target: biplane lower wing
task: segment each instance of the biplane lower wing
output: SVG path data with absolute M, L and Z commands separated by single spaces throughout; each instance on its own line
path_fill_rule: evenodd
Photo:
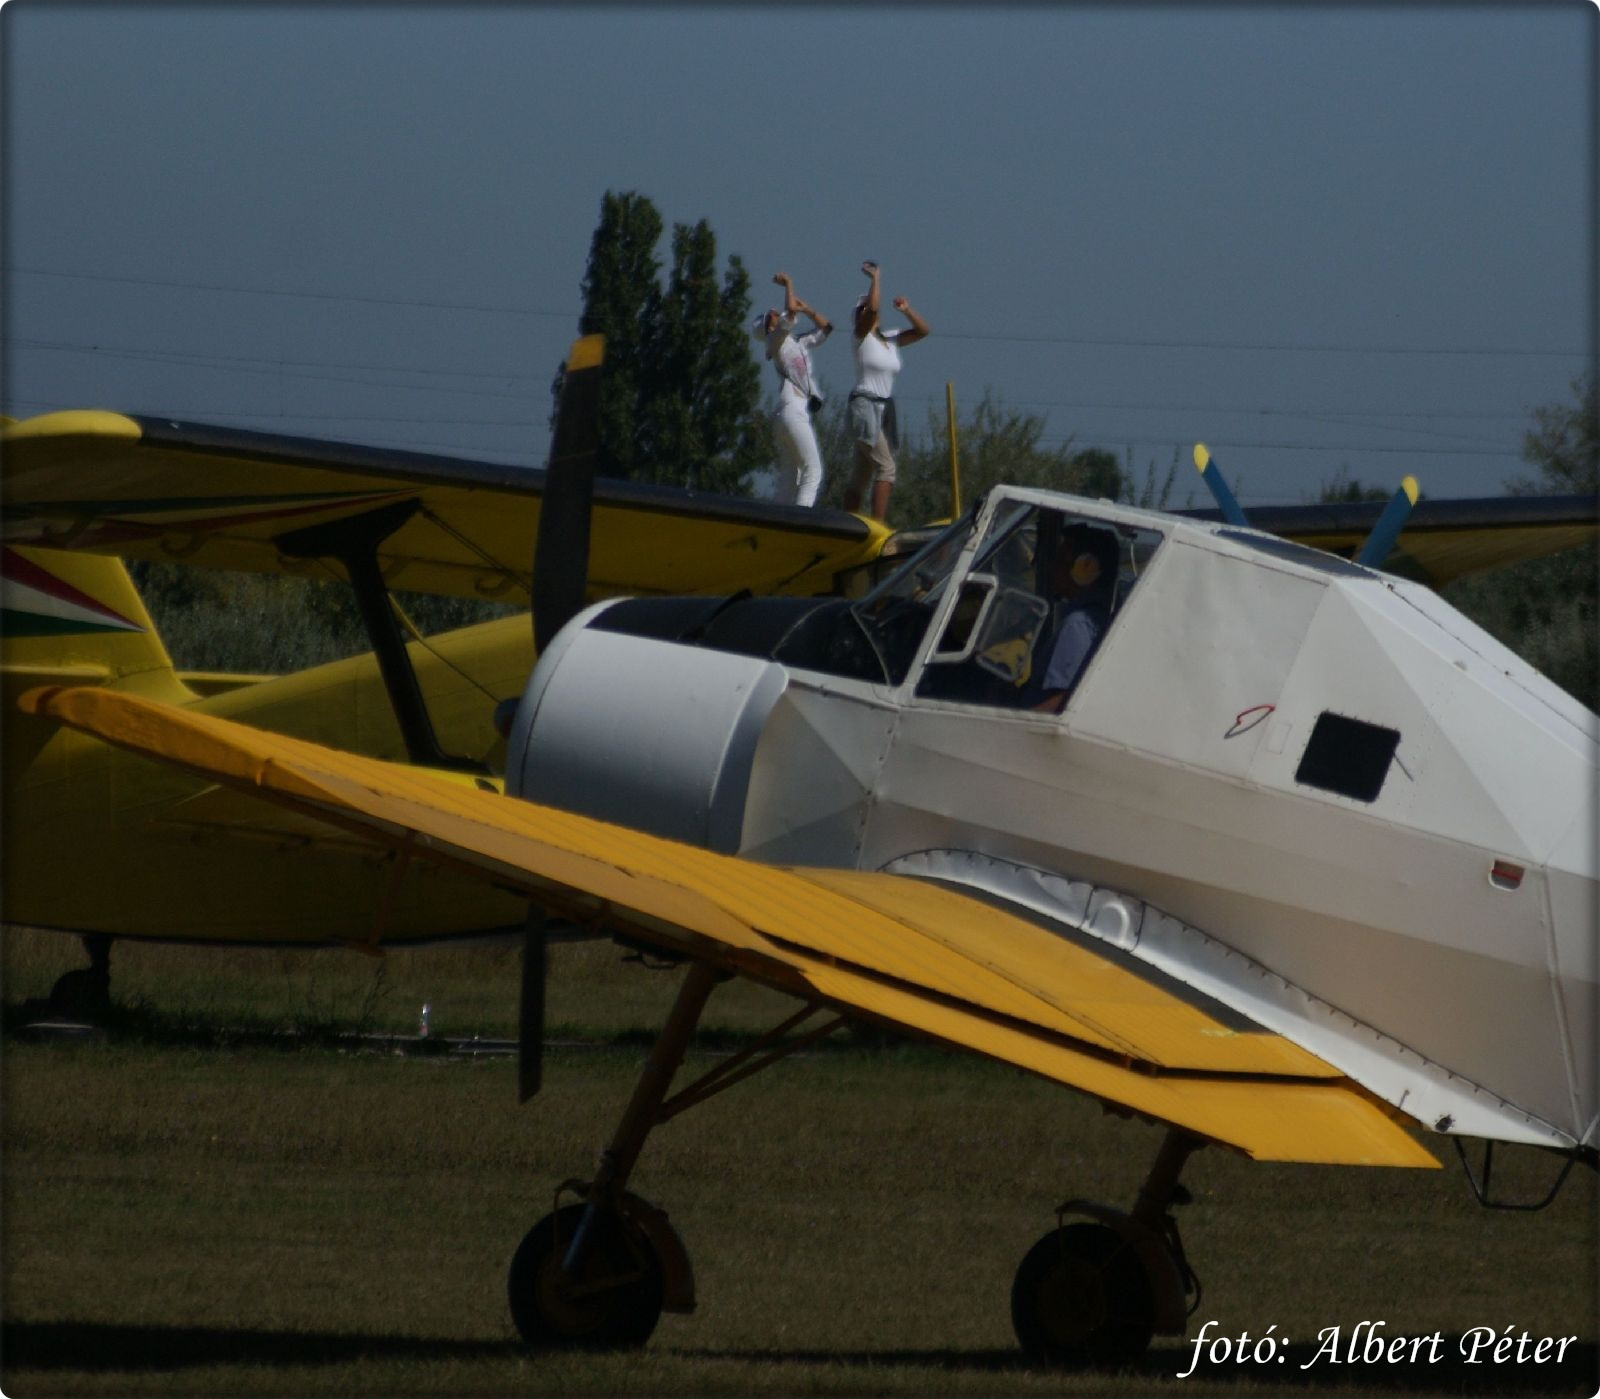
M 1379 1102 L 1331 1066 L 1280 1036 L 1244 1028 L 1220 1006 L 1216 1014 L 1014 913 L 948 888 L 894 875 L 760 865 L 489 792 L 445 774 L 368 759 L 107 690 L 41 687 L 22 697 L 22 708 L 240 792 L 248 793 L 392 852 L 397 866 L 417 860 L 467 873 L 557 911 L 816 1002 L 821 1001 L 1011 1063 L 1095 1096 L 1114 1110 L 1139 1114 L 1258 1158 L 1343 1164 L 1434 1166 L 1438 1164 Z

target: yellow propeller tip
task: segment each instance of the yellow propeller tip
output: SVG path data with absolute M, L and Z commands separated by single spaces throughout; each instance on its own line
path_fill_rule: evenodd
M 603 363 L 605 340 L 604 335 L 594 334 L 584 336 L 573 342 L 566 367 L 570 373 L 595 367 Z
M 1196 443 L 1193 450 L 1193 458 L 1196 468 L 1203 473 L 1206 469 L 1210 462 L 1210 455 L 1204 443 Z

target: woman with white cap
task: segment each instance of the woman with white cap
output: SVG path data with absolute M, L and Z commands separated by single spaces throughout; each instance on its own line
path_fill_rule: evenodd
M 755 322 L 755 334 L 766 341 L 766 357 L 775 363 L 780 379 L 779 402 L 773 423 L 778 456 L 776 499 L 783 504 L 813 505 L 821 485 L 823 469 L 811 415 L 823 404 L 812 373 L 810 350 L 826 340 L 833 326 L 796 295 L 789 275 L 779 271 L 772 280 L 786 289 L 784 311 L 769 310 Z M 815 327 L 796 337 L 793 332 L 797 314 L 808 315 Z
M 849 397 L 849 419 L 853 441 L 853 472 L 844 499 L 845 509 L 858 511 L 870 488 L 871 515 L 884 520 L 897 470 L 893 452 L 896 442 L 893 385 L 901 368 L 899 350 L 929 335 L 929 327 L 902 296 L 894 298 L 893 305 L 911 322 L 907 328 L 884 331 L 879 320 L 881 291 L 879 265 L 869 260 L 861 265 L 870 282 L 869 290 L 856 303 L 853 332 L 856 384 Z

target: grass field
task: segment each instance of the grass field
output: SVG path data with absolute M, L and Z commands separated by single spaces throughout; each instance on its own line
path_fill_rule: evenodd
M 543 1095 L 519 1109 L 510 1061 L 335 1050 L 315 1038 L 331 1029 L 413 1030 L 424 998 L 437 1033 L 510 1033 L 516 964 L 502 948 L 391 954 L 374 990 L 375 965 L 350 954 L 215 953 L 119 947 L 114 965 L 121 1028 L 100 1041 L 35 1043 L 10 1034 L 3 1057 L 3 1388 L 8 1395 L 1008 1394 L 1548 1392 L 1588 1396 L 1596 1390 L 1596 1207 L 1593 1177 L 1575 1178 L 1548 1212 L 1490 1215 L 1474 1204 L 1456 1167 L 1425 1173 L 1257 1165 L 1216 1149 L 1199 1152 L 1185 1175 L 1196 1201 L 1181 1211 L 1186 1246 L 1206 1289 L 1191 1327 L 1289 1338 L 1284 1361 L 1190 1366 L 1194 1344 L 1160 1340 L 1138 1368 L 1113 1376 L 1031 1373 L 1017 1359 L 1006 1306 L 1013 1268 L 1068 1194 L 1127 1204 L 1160 1138 L 1152 1126 L 1105 1118 L 1094 1104 L 1010 1069 L 926 1048 L 829 1048 L 787 1061 L 663 1127 L 649 1142 L 633 1187 L 670 1212 L 696 1264 L 698 1313 L 665 1317 L 646 1350 L 623 1356 L 529 1357 L 518 1349 L 502 1291 L 509 1254 L 564 1177 L 586 1173 L 628 1095 L 643 1052 L 636 1035 L 657 1022 L 677 978 L 620 964 L 614 947 L 558 948 L 551 998 L 557 1036 Z M 1442 1335 L 1439 1364 L 1352 1366 L 1317 1359 L 1319 1331 L 1375 1319 L 1393 1335 Z M 1477 1325 L 1577 1338 L 1563 1366 L 1462 1364 L 1454 1340 Z M 7 930 L 5 1000 L 13 1008 L 80 959 L 71 941 Z M 736 985 L 718 991 L 707 1019 L 714 1040 L 772 1024 L 789 1003 Z M 1497 1166 L 1497 1184 L 1526 1195 L 1551 1177 L 1550 1162 L 1528 1152 Z M 237 1028 L 301 1030 L 314 1047 L 266 1048 Z

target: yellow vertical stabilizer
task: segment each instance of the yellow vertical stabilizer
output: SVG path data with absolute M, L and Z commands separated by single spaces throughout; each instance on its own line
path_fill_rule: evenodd
M 117 558 L 31 547 L 0 545 L 0 664 L 9 694 L 21 684 L 45 681 L 108 685 L 177 701 L 193 698 L 175 676 L 172 661 L 123 563 Z

